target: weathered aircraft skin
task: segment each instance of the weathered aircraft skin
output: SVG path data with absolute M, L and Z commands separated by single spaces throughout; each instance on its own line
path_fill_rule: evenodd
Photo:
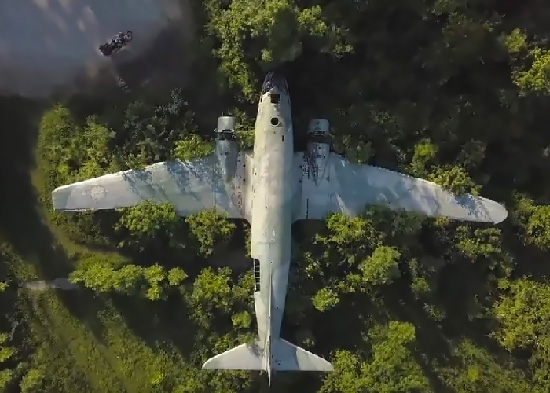
M 216 151 L 209 156 L 185 162 L 180 161 L 156 163 L 141 171 L 130 170 L 60 187 L 53 191 L 53 206 L 58 210 L 108 209 L 131 206 L 148 199 L 161 203 L 171 203 L 182 217 L 212 207 L 232 218 L 246 219 L 251 225 L 251 255 L 254 263 L 255 281 L 254 295 L 258 334 L 254 342 L 243 344 L 213 357 L 204 363 L 204 369 L 238 369 L 261 370 L 267 372 L 270 380 L 274 371 L 296 370 L 305 371 L 332 371 L 332 365 L 322 358 L 282 339 L 280 333 L 285 304 L 291 255 L 291 224 L 298 219 L 323 219 L 333 212 L 351 216 L 361 214 L 367 204 L 382 205 L 394 210 L 404 209 L 432 216 L 445 216 L 453 219 L 498 223 L 507 217 L 506 209 L 494 201 L 471 195 L 456 196 L 433 183 L 381 168 L 350 163 L 344 158 L 331 152 L 328 140 L 328 120 L 312 119 L 309 128 L 310 140 L 306 152 L 294 152 L 290 99 L 285 79 L 277 73 L 269 73 L 263 84 L 255 127 L 254 152 L 240 152 L 234 135 L 235 119 L 228 116 L 218 118 Z

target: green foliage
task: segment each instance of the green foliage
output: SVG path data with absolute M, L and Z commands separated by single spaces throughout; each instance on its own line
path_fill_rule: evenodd
M 50 192 L 59 186 L 90 177 L 95 177 L 103 174 L 108 171 L 116 171 L 117 167 L 112 160 L 111 152 L 107 148 L 114 134 L 111 130 L 99 123 L 96 117 L 89 117 L 83 125 L 78 124 L 67 107 L 58 104 L 44 113 L 40 122 L 38 140 L 38 154 L 40 161 L 40 170 L 43 174 L 43 184 L 40 184 L 43 202 L 50 208 L 51 204 Z M 107 240 L 94 220 L 94 213 L 88 213 L 75 215 L 55 213 L 51 215 L 54 222 L 62 228 L 72 239 L 81 242 L 86 240 L 90 243 L 105 244 Z
M 437 146 L 432 143 L 427 139 L 421 141 L 414 146 L 414 151 L 410 166 L 410 170 L 413 175 L 421 177 L 424 176 L 429 172 L 429 167 L 432 165 L 437 153 Z
M 296 59 L 302 52 L 304 43 L 321 50 L 330 52 L 337 55 L 351 51 L 351 47 L 345 41 L 343 28 L 330 24 L 322 14 L 321 6 L 304 8 L 293 0 L 264 0 L 259 4 L 244 0 L 235 0 L 227 7 L 216 1 L 207 1 L 207 9 L 209 14 L 208 31 L 219 39 L 221 44 L 214 53 L 221 59 L 221 68 L 231 83 L 239 85 L 245 97 L 252 101 L 258 91 L 258 82 L 250 63 L 255 63 L 265 69 L 272 68 L 284 62 Z
M 538 92 L 546 94 L 550 93 L 550 83 L 549 79 L 550 65 L 550 52 L 537 47 L 530 51 L 530 54 L 533 60 L 529 70 L 516 72 L 514 76 L 514 82 L 519 88 L 522 93 L 533 92 Z
M 492 333 L 502 346 L 510 351 L 517 349 L 522 349 L 530 352 L 529 367 L 535 385 L 541 392 L 550 389 L 550 383 L 548 377 L 550 370 L 550 360 L 548 356 L 550 349 L 550 342 L 548 338 L 550 334 L 550 286 L 546 282 L 542 283 L 524 278 L 513 282 L 504 281 L 499 284 L 504 291 L 504 295 L 494 304 L 493 312 L 499 323 L 499 329 Z
M 390 283 L 394 279 L 399 276 L 398 261 L 401 255 L 401 253 L 393 247 L 381 246 L 375 249 L 372 255 L 362 262 L 359 266 L 361 273 L 361 279 L 367 283 L 373 285 L 382 285 Z
M 459 166 L 446 166 L 444 167 L 437 167 L 434 173 L 429 174 L 428 180 L 440 185 L 458 195 L 469 193 L 478 196 L 479 188 L 472 180 L 466 171 L 466 170 Z
M 129 104 L 125 110 L 122 125 L 117 131 L 116 139 L 122 142 L 117 147 L 117 160 L 121 167 L 138 169 L 154 162 L 166 160 L 172 157 L 175 144 L 187 138 L 188 134 L 195 134 L 197 130 L 194 112 L 190 109 L 189 104 L 184 98 L 181 89 L 173 89 L 170 94 L 170 98 L 165 102 L 157 104 L 143 100 L 138 100 Z
M 214 146 L 213 142 L 201 140 L 203 139 L 199 136 L 194 134 L 187 137 L 184 140 L 176 142 L 173 154 L 174 157 L 180 160 L 185 161 L 190 161 L 196 158 L 202 157 L 206 156 L 210 154 L 214 151 Z
M 442 368 L 441 373 L 446 384 L 459 393 L 510 392 L 515 392 L 519 393 L 529 391 L 533 391 L 525 376 L 521 371 L 513 369 L 511 363 L 507 362 L 500 363 L 497 358 L 488 351 L 476 345 L 471 341 L 467 340 L 463 340 L 456 343 L 452 346 L 452 355 L 456 363 L 451 367 Z
M 13 346 L 9 346 L 10 342 L 10 338 L 8 334 L 4 333 L 0 333 L 0 391 L 4 391 L 11 384 L 15 377 L 15 373 L 13 369 L 7 368 L 9 366 L 8 363 L 13 358 L 17 351 Z
M 156 264 L 147 268 L 129 264 L 120 267 L 105 261 L 98 260 L 94 258 L 92 263 L 81 264 L 78 269 L 72 272 L 69 277 L 70 281 L 76 284 L 81 284 L 85 287 L 98 292 L 116 292 L 128 295 L 140 295 L 152 300 L 166 299 L 168 287 L 179 286 L 183 280 L 187 277 L 184 271 L 178 268 L 173 268 L 168 271 L 160 265 Z
M 51 213 L 51 191 L 62 184 L 127 168 L 139 168 L 169 158 L 191 159 L 212 152 L 210 129 L 217 113 L 228 110 L 238 118 L 237 133 L 241 147 L 253 147 L 256 101 L 264 71 L 282 65 L 290 83 L 297 148 L 303 146 L 302 131 L 310 118 L 322 115 L 330 119 L 335 149 L 352 161 L 401 170 L 432 180 L 458 193 L 483 191 L 511 209 L 510 218 L 497 229 L 487 224 L 469 224 L 370 207 L 359 217 L 329 216 L 325 222 L 296 222 L 284 330 L 316 353 L 337 349 L 331 359 L 337 372 L 325 375 L 321 392 L 459 391 L 548 392 L 550 369 L 548 254 L 550 246 L 548 167 L 548 82 L 547 4 L 543 2 L 492 2 L 453 0 L 390 2 L 381 0 L 314 3 L 296 0 L 193 2 L 200 45 L 220 59 L 220 73 L 207 74 L 202 50 L 190 50 L 195 67 L 205 72 L 199 83 L 189 80 L 191 95 L 176 88 L 167 98 L 149 98 L 147 89 L 126 97 L 93 98 L 46 108 L 38 122 L 37 171 L 32 177 L 52 226 L 53 242 L 44 224 L 38 221 L 28 171 L 32 165 L 34 134 L 11 114 L 27 115 L 4 98 L 0 98 L 3 137 L 0 159 L 5 158 L 0 197 L 19 214 L 10 222 L 10 208 L 0 213 L 0 232 L 23 257 L 7 259 L 3 242 L 0 249 L 0 290 L 10 284 L 0 295 L 0 328 L 11 335 L 1 346 L 0 386 L 27 392 L 208 392 L 259 391 L 259 376 L 244 372 L 206 373 L 199 366 L 208 357 L 254 338 L 253 273 L 211 268 L 196 258 L 230 251 L 231 239 L 250 239 L 250 228 L 235 226 L 213 211 L 180 220 L 170 206 L 149 203 L 119 212 Z M 88 291 L 38 293 L 13 289 L 19 282 L 50 277 L 51 262 L 65 259 L 59 246 L 54 257 L 51 250 L 60 240 L 71 255 L 63 271 L 76 264 L 73 279 L 103 295 L 92 297 Z M 120 242 L 130 259 L 106 253 L 90 253 L 70 241 L 107 248 Z M 288 377 L 284 391 L 316 391 L 315 383 L 303 386 L 301 378 Z M 146 299 L 165 299 L 171 293 L 182 293 L 160 303 Z M 227 79 L 233 88 L 216 85 Z M 206 92 L 204 80 L 216 86 Z M 198 252 L 186 245 L 189 237 Z
M 181 284 L 182 282 L 187 276 L 185 272 L 179 268 L 173 268 L 168 271 L 168 281 L 170 286 L 177 286 Z
M 515 195 L 515 200 L 517 207 L 515 214 L 515 218 L 517 222 L 523 230 L 524 234 L 523 239 L 525 243 L 535 246 L 543 250 L 550 250 L 550 207 L 546 205 L 537 205 L 530 199 L 523 195 Z
M 526 279 L 522 279 L 514 282 L 505 283 L 504 288 L 506 289 L 507 295 L 501 298 L 494 306 L 494 312 L 496 317 L 500 323 L 501 327 L 496 333 L 496 337 L 499 341 L 506 349 L 511 350 L 515 348 L 539 348 L 547 342 L 542 339 L 550 334 L 550 287 L 542 283 Z
M 313 300 L 313 304 L 316 309 L 320 311 L 326 311 L 335 306 L 339 303 L 339 299 L 338 294 L 329 288 L 322 288 L 314 295 Z
M 543 206 L 534 206 L 532 210 L 525 229 L 528 237 L 528 241 L 540 248 L 546 250 L 550 248 L 550 206 L 545 205 Z
M 50 172 L 46 174 L 51 181 L 55 180 L 55 184 L 47 184 L 51 189 L 59 185 L 101 175 L 108 169 L 115 169 L 110 165 L 111 159 L 108 146 L 115 133 L 103 125 L 99 124 L 97 118 L 89 116 L 83 126 L 79 125 L 73 117 L 68 108 L 58 104 L 44 114 L 40 123 L 39 146 L 40 155 Z
M 30 369 L 24 376 L 21 381 L 20 386 L 22 393 L 36 393 L 41 392 L 44 387 L 43 385 L 45 377 L 43 369 Z
M 160 204 L 150 200 L 146 200 L 135 206 L 128 208 L 120 209 L 121 215 L 114 228 L 118 233 L 129 233 L 126 239 L 119 243 L 119 247 L 132 246 L 143 249 L 150 243 L 159 241 L 159 239 L 171 239 L 178 234 L 181 225 L 181 221 L 172 205 L 168 203 Z
M 0 370 L 0 391 L 2 392 L 6 391 L 7 393 L 7 388 L 12 381 L 14 376 L 12 370 L 7 369 L 5 370 Z
M 424 295 L 429 295 L 437 289 L 439 274 L 444 263 L 441 259 L 428 256 L 424 256 L 422 259 L 412 258 L 409 262 L 409 270 L 412 277 L 411 288 L 416 297 L 424 297 Z
M 478 140 L 469 140 L 462 146 L 462 150 L 458 155 L 457 159 L 467 170 L 473 169 L 480 165 L 485 157 L 486 145 L 485 147 L 484 143 Z
M 466 226 L 458 226 L 456 230 L 457 243 L 456 244 L 457 248 L 467 257 L 473 260 L 479 257 L 484 257 L 489 258 L 493 255 L 502 253 L 500 237 L 501 233 L 499 229 L 495 228 L 480 228 L 476 229 L 472 232 L 470 228 Z
M 231 270 L 226 267 L 216 270 L 206 266 L 194 280 L 191 291 L 187 296 L 193 318 L 203 329 L 213 325 L 214 321 L 222 326 L 246 328 L 251 322 L 251 318 L 250 314 L 253 310 L 252 301 L 252 294 L 254 277 L 251 273 L 240 277 L 238 281 L 232 279 L 231 274 Z M 229 324 L 226 322 L 233 322 Z
M 167 275 L 164 269 L 160 265 L 156 264 L 145 269 L 144 270 L 144 276 L 150 286 L 147 291 L 146 297 L 151 300 L 158 300 L 162 297 L 161 294 L 161 289 L 160 283 L 166 279 Z
M 190 300 L 193 307 L 193 312 L 196 316 L 197 320 L 207 326 L 212 315 L 213 310 L 218 309 L 228 312 L 230 311 L 231 299 L 230 272 L 229 268 L 220 269 L 216 272 L 210 268 L 204 268 L 196 278 L 193 284 L 193 289 Z
M 135 237 L 153 237 L 161 231 L 167 231 L 176 224 L 178 218 L 172 204 L 158 204 L 152 201 L 145 201 L 137 205 L 125 210 L 118 223 L 119 228 L 124 228 L 131 232 Z
M 330 231 L 328 235 L 321 233 L 315 235 L 315 243 L 334 247 L 342 254 L 347 255 L 354 260 L 355 259 L 351 254 L 351 250 L 355 248 L 356 254 L 367 246 L 373 246 L 379 244 L 383 235 L 376 232 L 372 221 L 364 219 L 363 217 L 354 217 L 350 218 L 339 214 L 333 214 L 328 217 L 326 221 L 327 229 Z
M 191 215 L 185 219 L 189 225 L 189 229 L 191 234 L 197 242 L 199 246 L 199 253 L 204 256 L 210 256 L 214 250 L 214 246 L 219 247 L 229 241 L 235 229 L 235 224 L 231 223 L 226 217 L 224 213 L 221 213 L 214 209 L 211 209 Z
M 236 127 L 235 132 L 238 139 L 240 149 L 253 149 L 254 144 L 255 132 L 255 118 L 246 112 L 245 112 L 236 108 L 231 112 L 236 119 Z
M 236 328 L 240 328 L 245 329 L 249 327 L 252 321 L 252 317 L 248 311 L 244 310 L 245 311 L 240 312 L 232 316 L 233 326 Z
M 509 54 L 514 55 L 525 49 L 527 41 L 527 37 L 524 31 L 518 28 L 515 28 L 508 34 L 503 37 L 503 42 Z
M 415 330 L 413 325 L 405 322 L 392 321 L 387 325 L 379 325 L 374 327 L 368 335 L 372 350 L 370 356 L 364 360 L 348 351 L 337 351 L 332 362 L 336 371 L 327 376 L 320 392 L 349 392 L 354 391 L 393 392 L 415 391 L 424 392 L 430 391 L 428 381 L 422 373 L 420 366 L 416 363 L 412 352 L 409 346 L 415 342 Z

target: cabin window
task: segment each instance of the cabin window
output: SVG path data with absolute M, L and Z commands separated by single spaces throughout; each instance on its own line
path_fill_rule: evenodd
M 277 126 L 279 123 L 279 119 L 277 117 L 273 117 L 272 119 L 271 117 L 271 124 L 275 126 Z
M 259 292 L 260 290 L 260 263 L 258 259 L 253 259 L 253 266 L 255 282 L 255 292 Z
M 271 96 L 270 97 L 271 103 L 276 104 L 278 104 L 280 100 L 280 94 L 274 93 L 269 95 Z

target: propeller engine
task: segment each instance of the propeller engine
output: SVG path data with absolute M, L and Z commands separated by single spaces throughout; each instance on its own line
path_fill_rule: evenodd
M 232 116 L 219 116 L 216 131 L 216 152 L 224 178 L 227 181 L 234 177 L 236 171 L 236 167 L 238 154 L 238 144 L 236 138 L 235 129 L 236 119 Z
M 306 157 L 308 169 L 308 177 L 316 183 L 327 176 L 326 170 L 328 162 L 328 158 L 330 153 L 330 143 L 331 137 L 329 123 L 327 119 L 313 119 L 309 121 L 308 131 L 309 139 L 306 150 Z

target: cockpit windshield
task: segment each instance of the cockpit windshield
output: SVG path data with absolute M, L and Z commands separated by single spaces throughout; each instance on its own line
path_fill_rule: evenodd
M 262 95 L 270 91 L 274 87 L 278 88 L 282 92 L 288 94 L 288 86 L 286 80 L 282 74 L 278 72 L 269 72 L 266 76 L 263 83 L 261 93 Z

